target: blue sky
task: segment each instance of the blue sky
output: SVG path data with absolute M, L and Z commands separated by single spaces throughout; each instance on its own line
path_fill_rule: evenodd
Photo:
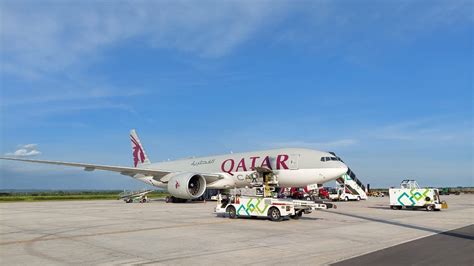
M 473 160 L 473 5 L 471 1 L 279 1 L 71 1 L 1 1 L 0 6 L 1 54 L 0 151 L 3 155 L 16 153 L 30 158 L 86 162 L 128 166 L 132 164 L 128 130 L 136 128 L 151 160 L 156 161 L 194 156 L 292 146 L 334 151 L 344 159 L 362 181 L 375 187 L 396 186 L 404 178 L 415 178 L 423 186 L 473 186 Z M 104 172 L 84 173 L 83 170 L 0 161 L 0 188 L 105 189 L 141 188 L 146 186 L 125 176 Z

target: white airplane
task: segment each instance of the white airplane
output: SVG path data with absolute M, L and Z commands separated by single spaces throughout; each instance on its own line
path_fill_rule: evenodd
M 234 188 L 242 188 L 250 185 L 255 172 L 255 168 L 261 168 L 271 170 L 276 177 L 280 186 L 285 187 L 302 187 L 312 184 L 321 184 L 336 179 L 348 171 L 348 167 L 337 157 L 327 152 L 305 149 L 294 148 L 278 149 L 195 158 L 156 163 L 152 163 L 146 154 L 135 130 L 131 130 L 130 135 L 132 146 L 133 161 L 134 167 L 114 166 L 80 163 L 24 159 L 4 157 L 0 157 L 0 159 L 68 166 L 83 167 L 85 171 L 101 170 L 117 172 L 121 174 L 129 176 L 146 183 L 157 187 L 166 189 L 174 198 L 183 199 L 195 199 L 201 197 L 207 188 L 217 189 Z

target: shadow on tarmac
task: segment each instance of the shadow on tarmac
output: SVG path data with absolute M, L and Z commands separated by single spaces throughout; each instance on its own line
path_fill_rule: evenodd
M 445 232 L 438 230 L 430 228 L 414 225 L 406 224 L 394 221 L 390 221 L 382 219 L 362 216 L 354 214 L 343 213 L 331 211 L 329 212 L 331 213 L 344 216 L 356 218 L 369 221 L 387 224 L 403 227 L 413 229 L 434 233 L 448 235 L 454 237 L 471 240 L 474 240 L 474 236 L 472 234 L 468 235 L 460 233 L 458 233 L 455 231 L 449 231 Z M 329 211 L 321 210 L 327 212 Z
M 369 265 L 462 265 L 473 266 L 474 257 L 472 253 L 474 249 L 474 225 L 468 226 L 426 237 L 370 253 L 357 257 L 338 262 L 330 265 L 338 266 Z M 457 237 L 464 236 L 461 238 Z

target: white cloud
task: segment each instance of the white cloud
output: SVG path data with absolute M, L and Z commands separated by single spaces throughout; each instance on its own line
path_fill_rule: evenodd
M 39 155 L 42 153 L 37 149 L 37 144 L 25 144 L 27 145 L 22 145 L 14 152 L 5 154 L 6 156 L 23 157 L 29 157 Z
M 453 121 L 446 117 L 430 117 L 428 118 L 423 118 L 400 122 L 378 127 L 368 132 L 368 135 L 375 138 L 383 140 L 408 141 L 430 141 L 434 142 L 439 141 L 460 141 L 472 137 L 472 128 L 470 131 L 468 127 L 472 127 L 472 123 L 462 124 L 453 124 Z
M 112 98 L 125 98 L 144 95 L 150 92 L 142 89 L 130 88 L 125 89 L 111 88 L 110 86 L 104 87 L 94 87 L 92 84 L 91 87 L 81 86 L 75 89 L 67 89 L 59 86 L 47 89 L 48 93 L 40 92 L 37 94 L 30 93 L 29 97 L 9 97 L 4 97 L 4 100 L 0 102 L 0 107 L 7 107 L 21 105 L 41 104 L 53 102 L 81 101 L 82 100 L 89 102 L 92 100 L 98 100 Z
M 37 78 L 54 71 L 63 73 L 65 68 L 75 65 L 87 65 L 98 59 L 102 51 L 124 42 L 141 43 L 149 47 L 183 52 L 198 56 L 215 58 L 229 54 L 242 44 L 253 40 L 258 42 L 265 41 L 268 46 L 278 42 L 304 43 L 308 47 L 332 47 L 336 44 L 346 46 L 350 38 L 356 36 L 360 46 L 365 46 L 379 35 L 390 35 L 397 39 L 407 36 L 416 36 L 419 32 L 432 30 L 441 25 L 452 25 L 458 21 L 472 20 L 470 1 L 428 1 L 431 3 L 412 3 L 408 1 L 381 2 L 377 1 L 369 1 L 363 5 L 334 1 L 257 1 L 244 0 L 236 1 L 175 1 L 81 1 L 66 2 L 54 1 L 1 1 L 1 11 L 2 71 L 15 75 L 31 78 Z M 375 28 L 369 38 L 360 37 L 360 33 L 375 25 L 381 25 L 386 32 Z M 265 30 L 268 34 L 265 39 L 257 39 Z
M 36 150 L 36 149 L 38 145 L 36 144 L 25 144 L 27 145 L 23 145 L 22 148 L 29 150 Z
M 3 58 L 3 70 L 11 74 L 25 73 L 28 77 L 33 78 L 46 72 L 63 70 L 64 68 L 74 64 L 86 64 L 101 50 L 126 40 L 134 39 L 138 42 L 157 48 L 173 49 L 206 57 L 218 57 L 228 53 L 267 24 L 278 19 L 282 13 L 286 12 L 288 4 L 283 2 L 259 1 L 228 1 L 224 2 L 204 1 L 197 2 L 183 1 L 119 1 L 112 3 L 102 1 L 46 4 L 42 2 L 6 2 L 1 3 L 2 10 L 1 27 Z

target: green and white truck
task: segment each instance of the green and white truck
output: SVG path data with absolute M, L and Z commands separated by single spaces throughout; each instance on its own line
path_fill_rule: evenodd
M 416 181 L 407 179 L 401 182 L 400 188 L 389 188 L 390 206 L 392 209 L 399 210 L 403 208 L 412 209 L 425 209 L 428 211 L 447 209 L 447 204 L 445 201 L 441 201 L 440 198 L 438 189 L 434 188 L 420 188 Z

